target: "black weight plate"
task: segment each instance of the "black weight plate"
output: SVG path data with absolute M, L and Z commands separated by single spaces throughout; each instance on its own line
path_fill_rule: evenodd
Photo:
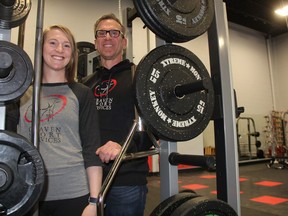
M 79 54 L 88 54 L 96 50 L 95 47 L 96 46 L 92 43 L 84 41 L 79 41 L 81 42 L 77 42 L 77 48 L 79 52 Z
M 14 5 L 8 7 L 0 4 L 0 28 L 5 29 L 10 29 L 19 26 L 26 21 L 27 18 L 31 9 L 31 4 L 32 6 L 31 0 L 16 0 Z
M 29 57 L 26 52 L 16 45 L 10 42 L 6 41 L 0 41 L 0 53 L 4 53 L 9 55 L 12 59 L 13 69 L 9 71 L 8 76 L 0 78 L 0 104 L 4 104 L 12 101 L 17 99 L 23 95 L 30 85 L 32 81 L 33 75 L 33 68 L 32 63 Z M 0 64 L 1 68 L 3 66 L 2 62 Z M 5 61 L 1 58 L 0 61 Z
M 203 64 L 197 56 L 185 48 L 176 45 L 168 44 L 169 45 L 160 46 L 148 53 L 139 63 L 136 69 L 134 80 L 136 99 L 136 107 L 145 124 L 161 139 L 173 141 L 184 141 L 192 139 L 201 134 L 210 121 L 214 107 L 214 91 L 212 81 L 208 72 Z M 195 82 L 204 79 L 208 87 L 207 91 L 203 90 L 188 94 L 183 97 L 176 97 L 173 89 L 177 86 Z
M 142 1 L 134 0 L 134 5 L 137 11 L 143 22 L 147 25 L 150 30 L 163 39 L 168 42 L 176 42 L 180 43 L 189 41 L 201 35 L 207 31 L 211 24 L 214 17 L 214 1 L 208 0 L 160 0 L 144 0 Z
M 190 199 L 185 202 L 174 211 L 171 215 L 172 216 L 203 216 L 207 215 L 220 216 L 237 216 L 237 214 L 233 208 L 225 202 L 220 200 L 215 199 L 211 199 L 204 197 L 199 196 L 192 199 Z
M 137 13 L 141 18 L 141 19 L 148 28 L 155 34 L 159 37 L 165 40 L 165 41 L 170 42 L 171 40 L 169 36 L 167 36 L 167 33 L 163 32 L 161 28 L 159 28 L 158 24 L 155 22 L 153 22 L 153 18 L 151 17 L 150 12 L 148 7 L 143 6 L 144 2 L 145 1 L 142 1 L 134 0 L 134 5 L 137 11 Z
M 182 192 L 177 194 L 170 197 L 166 199 L 162 202 L 154 209 L 150 215 L 151 216 L 170 216 L 177 208 L 190 199 L 192 199 L 198 196 L 197 194 L 192 191 L 184 191 Z
M 0 204 L 2 205 L 2 209 L 6 209 L 8 215 L 14 216 L 25 215 L 34 205 L 38 200 L 44 184 L 44 167 L 42 159 L 39 152 L 37 150 L 27 139 L 18 134 L 7 131 L 0 131 L 0 172 L 2 177 L 0 189 Z
M 88 54 L 89 54 L 96 51 L 95 46 L 93 43 L 88 42 L 84 41 L 79 41 L 81 42 L 77 42 L 78 55 L 78 59 L 77 76 L 78 82 L 82 82 L 82 78 L 86 76 L 87 76 L 87 70 Z M 89 62 L 92 61 L 91 63 L 93 66 L 93 72 L 97 70 L 95 69 L 101 65 L 101 61 L 100 56 L 99 54 L 98 56 L 93 58 L 94 59 L 89 59 Z

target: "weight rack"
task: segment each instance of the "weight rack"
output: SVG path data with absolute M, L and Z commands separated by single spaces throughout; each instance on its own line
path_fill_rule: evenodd
M 23 49 L 23 45 L 25 22 L 31 8 L 31 0 L 7 0 L 1 2 L 1 19 L 0 36 L 2 52 L 1 55 L 6 61 L 4 63 L 10 62 L 9 68 L 5 68 L 5 64 L 1 65 L 6 76 L 1 78 L 1 86 L 0 125 L 1 153 L 5 153 L 1 157 L 1 192 L 0 215 L 26 215 L 37 203 L 44 184 L 44 164 L 40 154 L 36 147 L 38 146 L 38 118 L 39 94 L 42 64 L 42 32 L 44 5 L 44 0 L 39 0 L 38 4 L 35 49 L 34 71 L 29 57 Z M 34 102 L 33 113 L 33 130 L 32 137 L 33 143 L 24 137 L 12 131 L 5 130 L 6 105 L 15 100 L 21 97 L 31 84 L 33 74 L 34 76 L 34 87 L 33 96 Z M 19 25 L 18 40 L 18 45 L 11 43 L 11 29 Z M 2 97 L 6 92 L 7 87 L 7 97 Z M 11 81 L 11 88 L 8 87 Z M 8 59 L 4 58 L 5 54 Z
M 267 121 L 267 128 L 266 132 L 268 135 L 266 136 L 267 142 L 269 145 L 269 150 L 268 148 L 269 155 L 271 158 L 270 163 L 266 164 L 268 168 L 272 168 L 281 169 L 288 168 L 288 157 L 287 152 L 288 154 L 287 145 L 287 116 L 288 112 L 283 112 L 272 110 L 269 116 L 265 116 L 265 117 Z
M 241 215 L 240 198 L 239 173 L 237 144 L 235 106 L 234 91 L 232 83 L 232 78 L 230 61 L 229 46 L 228 24 L 227 19 L 225 3 L 221 0 L 214 0 L 215 13 L 215 17 L 208 31 L 209 54 L 210 60 L 211 77 L 213 82 L 215 94 L 215 108 L 213 120 L 214 125 L 216 156 L 217 198 L 228 203 L 237 212 L 239 216 Z M 176 142 L 160 140 L 160 188 L 161 201 L 178 193 L 178 168 L 167 163 L 170 154 L 177 151 L 177 146 Z M 166 45 L 165 41 L 156 36 L 156 46 Z M 135 15 L 128 18 L 127 25 L 129 27 L 128 23 L 135 18 Z M 132 39 L 132 35 L 128 35 L 128 39 Z M 128 28 L 128 33 L 131 33 Z
M 217 171 L 216 169 L 217 181 L 217 195 L 218 199 L 225 201 L 234 208 L 238 215 L 241 215 L 240 208 L 239 176 L 237 154 L 235 120 L 235 110 L 234 97 L 232 85 L 231 69 L 229 55 L 229 44 L 228 27 L 225 6 L 222 0 L 214 0 L 215 12 L 215 18 L 208 32 L 209 53 L 211 69 L 211 77 L 213 81 L 216 99 L 216 109 L 213 117 L 214 125 Z M 161 140 L 160 163 L 161 171 L 160 175 L 161 181 L 161 200 L 178 193 L 178 171 L 176 166 L 167 165 L 170 153 L 177 151 L 177 146 L 175 142 Z M 44 4 L 44 0 L 38 0 L 38 8 L 36 36 L 35 59 L 35 70 L 37 75 L 37 71 L 41 71 L 41 57 L 42 50 L 41 45 Z M 40 75 L 36 76 L 34 89 L 36 102 L 35 107 L 35 120 L 38 115 L 37 111 L 38 109 L 37 98 L 39 98 L 39 91 Z M 34 137 L 33 141 L 37 144 L 37 130 L 38 126 L 37 121 L 34 124 Z M 156 47 L 167 43 L 159 38 L 156 38 Z M 4 33 L 10 39 L 10 31 Z

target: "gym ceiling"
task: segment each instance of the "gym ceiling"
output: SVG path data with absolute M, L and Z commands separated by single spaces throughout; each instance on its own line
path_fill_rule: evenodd
M 275 14 L 274 10 L 281 7 L 283 4 L 287 4 L 288 2 L 287 0 L 222 0 L 226 3 L 227 15 L 228 21 L 250 28 L 263 33 L 269 36 L 274 37 L 288 32 L 287 17 L 281 17 Z

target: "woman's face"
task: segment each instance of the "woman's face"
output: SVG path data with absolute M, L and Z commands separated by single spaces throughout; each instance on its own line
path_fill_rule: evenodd
M 65 68 L 71 59 L 72 51 L 71 45 L 67 37 L 64 32 L 63 32 L 59 29 L 51 29 L 46 35 L 44 39 L 43 48 L 43 64 L 44 68 L 56 71 L 63 71 L 65 74 Z

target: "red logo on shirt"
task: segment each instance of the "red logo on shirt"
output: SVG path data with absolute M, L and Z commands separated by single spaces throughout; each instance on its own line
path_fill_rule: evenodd
M 65 96 L 61 95 L 50 95 L 43 98 L 46 98 L 47 103 L 46 105 L 44 104 L 41 105 L 40 114 L 40 122 L 43 122 L 48 121 L 55 116 L 60 113 L 66 107 L 67 103 L 67 99 Z M 28 107 L 28 108 L 24 115 L 25 121 L 30 122 L 32 122 L 32 105 Z
M 101 97 L 106 96 L 109 92 L 113 90 L 117 84 L 117 81 L 114 79 L 109 80 L 111 81 L 107 80 L 103 80 L 101 84 L 96 86 L 94 90 L 94 96 L 97 97 Z

